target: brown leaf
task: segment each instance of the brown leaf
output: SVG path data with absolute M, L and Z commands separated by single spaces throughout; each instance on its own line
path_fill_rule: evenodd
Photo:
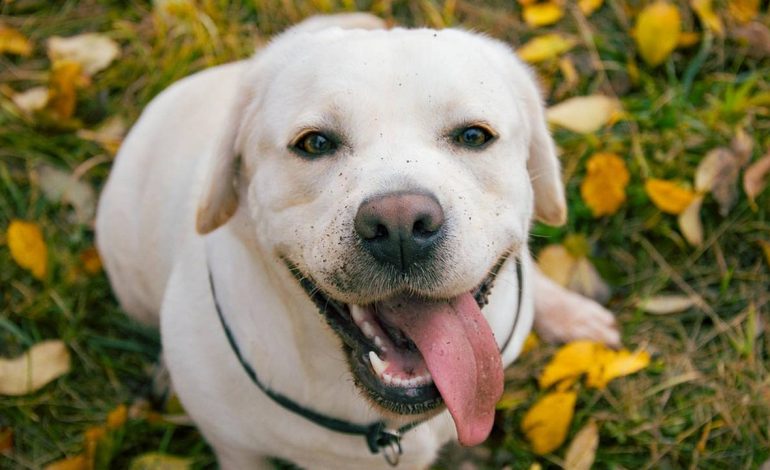
M 700 211 L 703 199 L 703 195 L 697 195 L 690 204 L 678 217 L 678 222 L 680 230 L 687 241 L 694 246 L 700 246 L 703 241 L 703 229 L 700 215 Z
M 745 165 L 751 158 L 754 143 L 752 137 L 743 128 L 739 128 L 730 143 L 730 148 L 741 167 Z
M 755 58 L 762 58 L 770 56 L 770 30 L 764 24 L 755 21 L 734 29 L 732 32 L 734 38 L 746 47 L 746 52 L 751 56 Z
M 663 315 L 680 312 L 686 310 L 695 304 L 695 300 L 691 296 L 677 295 L 660 295 L 645 299 L 638 304 L 639 308 L 650 314 Z
M 770 153 L 767 154 L 747 168 L 743 176 L 743 186 L 749 200 L 753 203 L 758 195 L 765 189 L 768 181 L 767 177 L 770 172 Z
M 5 454 L 13 450 L 13 429 L 9 427 L 0 427 L 0 454 Z
M 93 130 L 85 129 L 81 129 L 77 131 L 76 135 L 81 138 L 86 140 L 90 140 L 98 143 L 107 150 L 110 154 L 115 155 L 121 143 L 126 131 L 126 125 L 124 120 L 118 116 L 114 116 L 109 118 L 97 128 Z
M 606 301 L 610 294 L 610 289 L 600 276 L 588 258 L 584 256 L 577 257 L 573 255 L 562 245 L 549 245 L 539 252 L 538 265 L 544 274 L 559 284 L 569 289 L 582 294 L 600 302 Z
M 77 62 L 69 61 L 63 61 L 54 63 L 51 73 L 49 88 L 50 92 L 47 105 L 57 119 L 65 121 L 72 117 L 75 110 L 77 94 L 76 93 L 77 88 L 82 85 L 81 70 L 81 66 Z
M 21 356 L 11 359 L 0 358 L 0 394 L 14 396 L 22 395 L 34 392 L 60 376 L 70 371 L 70 355 L 64 343 L 59 340 L 48 340 L 34 345 Z
M 564 470 L 590 470 L 595 460 L 595 456 L 599 441 L 598 426 L 592 418 L 574 437 L 565 455 Z
M 102 34 L 94 33 L 87 33 L 65 38 L 56 36 L 51 37 L 47 42 L 48 55 L 52 62 L 66 61 L 78 63 L 85 74 L 91 76 L 109 66 L 112 61 L 119 56 L 120 50 L 117 44 L 111 39 Z
M 758 13 L 760 0 L 728 0 L 727 4 L 728 8 L 728 13 L 740 23 L 746 23 L 752 20 Z
M 75 221 L 79 223 L 89 223 L 93 218 L 96 207 L 96 197 L 94 189 L 84 181 L 75 178 L 75 176 L 68 172 L 49 165 L 42 165 L 38 167 L 40 187 L 47 198 L 52 201 L 70 204 L 75 209 Z

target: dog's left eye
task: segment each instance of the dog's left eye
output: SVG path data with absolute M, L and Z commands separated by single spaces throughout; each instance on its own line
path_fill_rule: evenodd
M 474 149 L 480 149 L 484 147 L 494 140 L 495 136 L 488 128 L 479 125 L 475 125 L 456 130 L 454 133 L 454 139 L 455 143 L 461 146 Z
M 337 148 L 337 144 L 333 138 L 323 133 L 316 131 L 310 131 L 300 136 L 295 142 L 292 147 L 300 153 L 307 156 L 313 156 L 311 157 L 321 156 L 333 153 Z

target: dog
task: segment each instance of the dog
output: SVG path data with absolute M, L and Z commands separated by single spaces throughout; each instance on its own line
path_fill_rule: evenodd
M 533 324 L 542 337 L 559 341 L 588 337 L 616 345 L 620 338 L 612 315 L 601 306 L 551 282 L 536 269 L 526 245 L 532 219 L 558 226 L 566 220 L 566 206 L 558 159 L 545 122 L 542 100 L 533 74 L 504 43 L 463 30 L 387 29 L 381 20 L 365 13 L 314 17 L 285 31 L 250 59 L 206 70 L 177 82 L 152 101 L 124 141 L 100 200 L 96 223 L 97 245 L 121 308 L 137 320 L 160 327 L 163 353 L 176 395 L 214 450 L 222 469 L 268 469 L 273 457 L 307 469 L 426 468 L 443 444 L 455 438 L 468 447 L 483 442 L 492 429 L 495 404 L 503 391 L 503 368 L 515 360 Z

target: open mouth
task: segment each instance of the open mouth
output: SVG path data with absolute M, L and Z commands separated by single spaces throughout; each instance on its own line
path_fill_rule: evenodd
M 386 410 L 403 415 L 424 414 L 446 404 L 455 421 L 461 443 L 472 445 L 485 439 L 493 419 L 495 403 L 502 392 L 502 367 L 496 342 L 480 310 L 487 304 L 496 276 L 507 259 L 505 254 L 497 262 L 483 281 L 474 289 L 450 299 L 426 299 L 403 293 L 366 305 L 356 305 L 339 302 L 322 292 L 310 277 L 299 271 L 293 263 L 284 259 L 290 270 L 332 328 L 341 338 L 356 383 L 373 401 Z

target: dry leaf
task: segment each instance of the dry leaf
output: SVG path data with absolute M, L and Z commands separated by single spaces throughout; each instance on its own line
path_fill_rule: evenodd
M 703 241 L 703 229 L 700 215 L 700 211 L 703 199 L 703 195 L 697 195 L 690 204 L 678 217 L 678 222 L 680 230 L 685 239 L 693 246 L 700 246 Z
M 604 0 L 579 0 L 578 4 L 581 11 L 584 15 L 589 16 L 595 11 L 601 7 Z
M 565 455 L 564 466 L 564 470 L 590 470 L 595 460 L 595 456 L 599 441 L 598 427 L 595 421 L 592 419 L 575 435 Z
M 689 296 L 679 295 L 660 295 L 645 299 L 638 304 L 639 308 L 650 314 L 663 315 L 681 312 L 688 309 L 694 305 L 695 303 L 694 299 Z
M 764 190 L 767 183 L 767 177 L 770 172 L 770 152 L 763 157 L 748 167 L 744 173 L 743 178 L 743 184 L 744 190 L 749 200 L 753 203 L 758 195 Z
M 688 48 L 693 46 L 699 42 L 701 37 L 700 33 L 694 32 L 681 32 L 677 44 L 676 48 Z
M 693 192 L 669 181 L 658 179 L 650 179 L 645 182 L 645 190 L 652 201 L 661 211 L 671 214 L 677 215 L 683 212 L 692 202 L 696 196 Z
M 602 95 L 590 95 L 571 98 L 548 108 L 546 115 L 549 122 L 579 133 L 591 133 L 601 128 L 623 110 L 619 100 Z
M 75 220 L 79 223 L 88 223 L 92 220 L 95 213 L 96 203 L 96 197 L 95 192 L 91 186 L 81 180 L 77 180 L 73 175 L 67 172 L 48 165 L 42 165 L 38 167 L 39 177 L 39 183 L 43 192 L 48 199 L 56 202 L 61 201 L 71 205 L 75 210 Z
M 192 468 L 192 460 L 188 458 L 183 458 L 160 453 L 153 452 L 144 454 L 133 459 L 129 466 L 129 470 L 187 470 Z
M 584 256 L 577 257 L 572 254 L 562 245 L 553 244 L 546 247 L 539 253 L 538 265 L 544 274 L 562 286 L 603 303 L 609 298 L 610 292 L 609 287 L 601 278 L 589 259 Z
M 545 2 L 528 5 L 524 7 L 523 16 L 526 23 L 534 27 L 550 25 L 556 23 L 563 17 L 564 13 L 562 6 L 552 1 L 545 1 Z
M 91 76 L 108 67 L 113 60 L 119 56 L 120 52 L 119 46 L 111 39 L 102 34 L 94 33 L 87 33 L 65 38 L 56 36 L 50 38 L 47 43 L 48 55 L 52 62 L 67 61 L 78 63 L 85 74 Z
M 757 58 L 764 58 L 770 56 L 770 31 L 767 26 L 759 22 L 755 21 L 732 30 L 732 34 L 735 38 L 737 42 L 742 43 L 747 49 L 747 53 L 751 56 Z
M 39 226 L 33 222 L 29 222 L 13 219 L 8 227 L 6 237 L 11 256 L 18 265 L 30 271 L 37 279 L 43 279 L 47 271 L 47 247 L 44 240 Z
M 647 367 L 650 362 L 650 355 L 645 351 L 639 351 L 632 353 L 625 349 L 617 351 L 606 349 L 599 356 L 599 358 L 588 372 L 586 383 L 587 386 L 599 389 L 603 389 L 612 380 L 616 378 L 634 373 Z
M 78 130 L 76 135 L 82 139 L 94 141 L 98 143 L 112 155 L 116 154 L 121 144 L 127 128 L 124 120 L 119 116 L 114 116 L 109 118 L 97 128 L 93 130 L 83 129 Z
M 102 264 L 101 259 L 98 252 L 94 246 L 87 248 L 80 254 L 80 260 L 82 265 L 85 272 L 92 275 L 97 274 L 102 271 Z
M 535 37 L 516 50 L 518 56 L 523 60 L 529 63 L 537 63 L 553 59 L 558 57 L 575 46 L 577 42 L 574 39 L 555 33 Z
M 522 355 L 527 353 L 538 347 L 540 343 L 540 341 L 536 333 L 534 331 L 529 333 L 524 342 L 521 352 Z
M 13 102 L 21 112 L 30 115 L 45 108 L 47 106 L 49 99 L 49 90 L 45 87 L 34 87 L 23 92 L 15 93 L 12 97 Z
M 13 429 L 9 427 L 0 427 L 0 454 L 4 454 L 10 452 L 13 448 Z
M 107 428 L 112 429 L 117 429 L 123 426 L 126 421 L 128 416 L 128 412 L 127 407 L 123 404 L 118 406 L 107 415 L 106 422 Z
M 588 372 L 595 362 L 600 350 L 606 348 L 600 343 L 586 340 L 569 343 L 561 347 L 545 367 L 538 380 L 539 387 L 543 389 L 563 380 L 579 377 L 581 375 Z
M 752 137 L 743 128 L 739 128 L 730 143 L 730 148 L 732 151 L 740 166 L 744 166 L 751 158 L 754 143 Z
M 725 217 L 736 201 L 738 194 L 736 186 L 740 165 L 732 150 L 721 147 L 710 151 L 699 164 L 695 176 L 695 187 L 698 192 L 710 191 L 719 204 L 721 215 Z
M 9 54 L 18 55 L 26 57 L 32 53 L 32 43 L 20 32 L 18 30 L 0 25 L 0 54 Z
M 556 391 L 541 397 L 528 411 L 523 418 L 521 426 L 522 430 L 531 444 L 534 452 L 539 455 L 550 453 L 560 447 L 564 441 L 573 416 L 577 393 L 573 391 Z
M 712 0 L 691 0 L 691 6 L 698 16 L 702 24 L 708 29 L 713 32 L 717 37 L 724 37 L 724 27 L 720 17 L 713 10 Z
M 759 9 L 760 0 L 728 0 L 727 5 L 729 14 L 740 23 L 747 23 L 757 16 Z
M 529 393 L 524 390 L 521 389 L 517 390 L 506 390 L 496 405 L 496 410 L 509 411 L 518 408 L 522 404 L 529 399 Z
M 88 459 L 82 455 L 71 457 L 54 462 L 45 466 L 43 470 L 91 470 L 92 466 Z
M 81 74 L 81 64 L 71 61 L 61 61 L 53 64 L 50 78 L 49 89 L 49 97 L 47 105 L 57 119 L 65 121 L 72 117 L 75 110 L 77 94 L 76 90 L 84 84 Z
M 15 396 L 31 393 L 41 388 L 53 380 L 70 371 L 70 355 L 64 343 L 59 340 L 49 340 L 34 345 L 25 353 L 17 358 L 11 359 L 0 358 L 0 394 Z
M 587 163 L 587 173 L 581 184 L 580 189 L 581 196 L 592 212 L 594 217 L 614 214 L 626 200 L 626 187 L 629 181 L 629 174 L 624 161 L 617 155 L 610 153 L 598 153 L 591 156 Z
M 681 19 L 677 7 L 665 1 L 658 1 L 644 8 L 637 18 L 635 33 L 635 38 L 640 54 L 646 63 L 655 67 L 665 61 L 677 45 L 681 29 Z

